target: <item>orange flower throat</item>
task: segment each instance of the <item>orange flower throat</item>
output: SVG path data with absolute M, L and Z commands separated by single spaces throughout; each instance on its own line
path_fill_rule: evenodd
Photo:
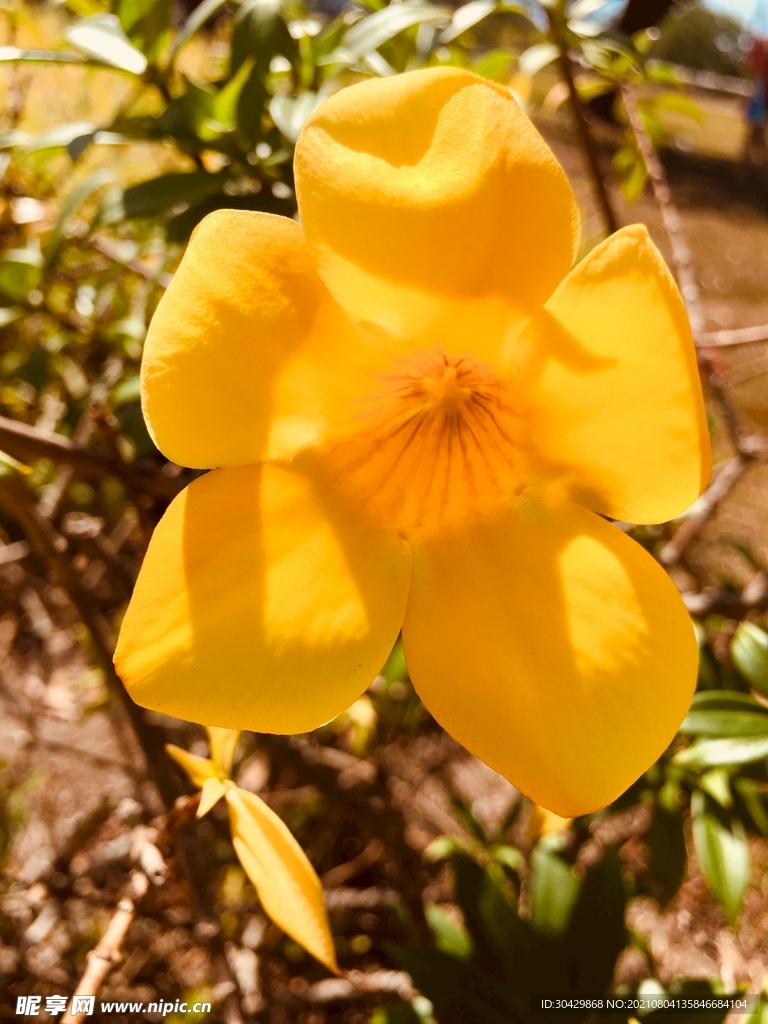
M 394 522 L 403 533 L 436 529 L 488 511 L 519 489 L 522 477 L 521 410 L 513 403 L 510 385 L 493 368 L 466 357 L 456 358 L 437 352 L 418 354 L 400 363 L 396 372 L 379 378 L 380 389 L 366 401 L 366 406 L 334 452 L 343 479 L 374 513 Z

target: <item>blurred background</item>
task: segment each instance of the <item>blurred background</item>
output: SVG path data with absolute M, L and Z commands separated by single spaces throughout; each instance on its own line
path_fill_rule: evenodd
M 0 1020 L 15 1019 L 17 997 L 71 995 L 139 863 L 152 882 L 98 991 L 100 1001 L 210 1000 L 209 1020 L 361 1024 L 494 1024 L 531 1020 L 530 993 L 764 993 L 743 1021 L 768 1023 L 768 551 L 768 40 L 768 0 L 547 0 L 474 0 L 461 6 L 412 0 L 64 0 L 1 0 L 0 19 Z M 553 148 L 575 188 L 584 224 L 582 256 L 618 225 L 644 221 L 681 285 L 696 338 L 717 467 L 709 490 L 684 518 L 661 527 L 624 527 L 668 568 L 697 624 L 701 653 L 699 690 L 680 734 L 659 762 L 606 812 L 567 822 L 542 812 L 443 733 L 416 698 L 399 645 L 364 697 L 332 724 L 304 738 L 242 735 L 234 768 L 238 784 L 260 795 L 293 830 L 322 878 L 343 977 L 329 973 L 267 919 L 235 855 L 224 810 L 194 824 L 190 784 L 162 750 L 166 741 L 205 756 L 208 744 L 201 728 L 141 711 L 126 698 L 110 664 L 114 638 L 151 532 L 169 501 L 192 477 L 156 452 L 140 416 L 138 374 L 146 327 L 198 220 L 220 206 L 295 215 L 292 151 L 300 126 L 324 96 L 362 78 L 445 64 L 466 67 L 509 87 Z M 139 1013 L 114 1012 L 113 1022 L 143 1019 Z M 725 1009 L 695 1019 L 718 1024 Z

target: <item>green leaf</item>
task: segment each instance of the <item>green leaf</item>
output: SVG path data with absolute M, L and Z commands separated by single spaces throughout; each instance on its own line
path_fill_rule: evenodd
M 460 960 L 466 960 L 472 955 L 473 949 L 472 939 L 467 931 L 452 920 L 448 915 L 438 904 L 428 902 L 425 906 L 425 917 L 434 937 L 436 947 L 441 951 Z
M 134 25 L 147 15 L 158 0 L 120 0 L 118 11 L 118 18 L 121 26 L 124 32 L 128 33 Z
M 519 59 L 519 67 L 520 73 L 527 77 L 532 77 L 559 57 L 558 47 L 550 43 L 541 43 L 530 47 L 522 53 Z
M 571 867 L 555 853 L 539 845 L 533 852 L 531 859 L 532 872 L 530 882 L 530 920 L 535 929 L 543 935 L 553 937 L 560 936 L 567 930 L 579 891 L 579 882 Z
M 691 709 L 680 727 L 680 732 L 684 734 L 730 737 L 768 735 L 768 708 L 763 707 L 757 702 L 753 702 L 754 710 L 742 709 L 736 710 L 719 708 L 714 706 Z
M 24 249 L 8 250 L 0 262 L 0 291 L 12 300 L 24 300 L 29 292 L 37 287 L 41 280 L 43 264 L 43 258 L 39 248 L 30 246 Z
M 510 77 L 510 71 L 514 58 L 508 50 L 494 50 L 485 54 L 472 65 L 472 69 L 476 74 L 497 82 L 508 82 Z
M 768 814 L 766 810 L 764 799 L 766 795 L 765 785 L 748 778 L 742 778 L 734 779 L 733 786 L 739 797 L 743 802 L 756 827 L 763 836 L 768 836 Z
M 723 907 L 731 924 L 735 925 L 740 912 L 749 882 L 750 868 L 750 857 L 743 826 L 735 818 L 730 831 L 713 815 L 704 813 L 693 817 L 693 834 L 697 855 L 704 875 L 711 890 Z
M 735 666 L 757 691 L 768 696 L 768 633 L 752 623 L 744 621 L 740 624 L 731 642 L 730 653 Z
M 514 847 L 503 844 L 492 846 L 490 852 L 494 859 L 505 867 L 519 874 L 525 868 L 525 858 L 521 851 Z
M 520 919 L 505 892 L 490 873 L 479 866 L 473 858 L 463 853 L 456 853 L 452 859 L 456 882 L 456 893 L 457 901 L 462 910 L 467 927 L 481 956 L 508 956 L 515 950 L 527 947 L 530 943 L 529 928 Z
M 292 65 L 296 63 L 298 55 L 298 43 L 292 38 L 282 15 L 280 0 L 246 0 L 241 5 L 232 31 L 231 44 L 230 73 L 234 74 L 241 64 L 250 57 L 255 58 L 257 70 L 264 83 L 269 75 L 270 60 L 276 55 L 284 56 Z
M 440 42 L 445 44 L 450 42 L 494 12 L 497 8 L 496 0 L 470 0 L 470 2 L 458 7 L 454 12 L 451 25 L 440 35 Z
M 423 1019 L 416 1011 L 410 1003 L 398 1003 L 376 1010 L 371 1018 L 369 1024 L 423 1024 Z
M 179 204 L 194 205 L 209 196 L 220 191 L 229 176 L 225 170 L 212 175 L 204 170 L 182 173 L 169 173 L 132 186 L 124 191 L 121 204 L 122 214 L 126 219 L 156 217 L 167 213 Z M 118 219 L 115 212 L 111 218 Z
M 676 894 L 684 878 L 687 860 L 685 839 L 682 814 L 679 808 L 668 808 L 659 800 L 655 800 L 650 827 L 646 837 L 649 851 L 648 873 L 652 889 L 652 895 L 657 898 L 662 906 L 666 906 Z
M 397 962 L 413 978 L 414 986 L 432 1002 L 438 1019 L 453 1024 L 508 1024 L 519 1017 L 522 1006 L 508 986 L 486 967 L 486 963 L 475 960 L 464 962 L 439 951 L 421 946 L 397 946 L 392 951 Z
M 23 49 L 11 46 L 0 46 L 0 62 L 15 63 L 21 62 L 63 64 L 73 64 L 81 66 L 104 66 L 101 61 L 84 60 L 80 55 L 61 51 L 55 51 L 32 49 Z
M 94 123 L 84 121 L 79 121 L 59 125 L 42 133 L 36 134 L 12 130 L 4 133 L 0 137 L 0 149 L 22 148 L 29 153 L 49 149 L 69 147 L 73 140 L 84 135 L 96 133 L 97 127 Z
M 269 112 L 274 122 L 286 139 L 295 143 L 299 133 L 305 122 L 325 98 L 313 92 L 304 92 L 295 97 L 283 94 L 273 97 L 269 105 Z
M 672 762 L 681 767 L 696 769 L 726 765 L 746 764 L 768 757 L 768 736 L 747 736 L 739 738 L 730 738 L 698 741 L 676 755 Z
M 193 10 L 176 39 L 171 54 L 172 62 L 183 47 L 217 11 L 224 6 L 227 0 L 204 0 Z M 136 2 L 136 0 L 128 0 L 128 2 Z
M 725 809 L 729 809 L 733 804 L 733 798 L 730 785 L 730 776 L 728 770 L 724 768 L 714 768 L 700 776 L 697 782 L 699 787 Z
M 609 847 L 601 860 L 588 871 L 582 883 L 563 949 L 564 972 L 570 983 L 570 988 L 576 992 L 588 994 L 606 992 L 613 976 L 616 960 L 626 945 L 627 937 L 624 921 L 626 898 L 620 859 L 615 849 Z M 548 991 L 545 984 L 538 991 Z
M 117 17 L 112 14 L 99 14 L 81 20 L 64 31 L 65 38 L 78 49 L 104 63 L 135 75 L 142 75 L 147 67 L 147 59 L 130 41 L 124 32 Z
M 231 130 L 236 126 L 238 105 L 240 97 L 244 87 L 249 79 L 254 63 L 254 58 L 248 58 L 239 68 L 233 77 L 228 80 L 215 95 L 212 106 L 213 119 L 226 130 Z
M 19 319 L 23 315 L 23 311 L 16 307 L 12 307 L 0 306 L 0 329 Z
M 64 228 L 69 218 L 74 215 L 91 196 L 106 184 L 113 180 L 112 172 L 105 170 L 98 170 L 91 175 L 77 187 L 63 203 L 57 220 L 48 237 L 42 250 L 45 261 L 49 265 L 54 262 L 64 237 Z
M 324 63 L 353 63 L 370 54 L 384 44 L 408 28 L 426 22 L 443 20 L 452 16 L 452 11 L 448 8 L 437 6 L 417 0 L 403 0 L 399 3 L 392 4 L 354 24 L 345 35 L 342 46 L 329 56 L 322 59 Z
M 742 711 L 746 710 L 751 711 L 759 710 L 765 707 L 749 694 L 728 690 L 707 690 L 694 693 L 691 705 L 691 710 L 712 709 Z

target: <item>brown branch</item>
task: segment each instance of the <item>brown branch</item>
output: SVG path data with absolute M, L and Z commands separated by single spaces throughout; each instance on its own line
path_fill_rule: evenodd
M 567 45 L 557 38 L 558 34 L 554 26 L 552 12 L 549 12 L 553 36 L 560 51 L 559 65 L 569 93 L 571 109 L 576 123 L 577 132 L 589 167 L 593 188 L 608 234 L 612 234 L 618 230 L 619 224 L 600 164 L 600 157 L 597 145 L 592 135 L 574 77 L 570 54 Z
M 738 455 L 724 465 L 712 483 L 698 500 L 694 508 L 661 551 L 660 561 L 669 568 L 679 562 L 687 546 L 703 526 L 714 514 L 722 500 L 727 496 L 750 462 L 742 456 Z
M 749 612 L 763 612 L 768 610 L 768 576 L 763 572 L 759 572 L 741 593 L 731 590 L 715 588 L 706 588 L 699 593 L 693 592 L 684 593 L 682 597 L 690 614 L 697 618 L 704 618 L 713 614 L 718 614 L 740 622 Z
M 122 946 L 135 917 L 137 906 L 148 890 L 150 882 L 142 871 L 134 871 L 131 876 L 128 889 L 118 904 L 105 933 L 96 946 L 88 955 L 86 969 L 73 995 L 96 996 L 111 970 L 123 959 Z M 61 1024 L 82 1024 L 86 1017 L 86 1012 L 72 1013 L 74 999 L 61 1019 Z
M 296 984 L 283 993 L 281 1001 L 294 1005 L 305 1003 L 318 1005 L 328 1003 L 351 1000 L 367 994 L 383 994 L 394 995 L 405 1001 L 410 1001 L 418 994 L 409 975 L 405 972 L 383 969 L 367 972 L 352 970 L 346 973 L 344 977 L 323 979 L 302 989 Z
M 672 256 L 678 282 L 688 313 L 694 335 L 699 337 L 704 331 L 706 322 L 700 290 L 693 267 L 691 250 L 686 238 L 680 215 L 675 206 L 665 172 L 646 127 L 634 91 L 625 83 L 621 88 L 621 94 L 631 129 L 650 180 L 654 194 L 670 244 Z
M 69 466 L 85 477 L 99 479 L 112 478 L 125 479 L 132 490 L 160 497 L 173 498 L 180 489 L 178 483 L 155 470 L 148 470 L 143 467 L 120 465 L 114 457 L 102 451 L 85 447 L 59 434 L 43 430 L 0 416 L 0 448 L 21 462 L 32 462 L 42 459 L 49 459 L 55 463 Z
M 370 868 L 382 858 L 385 852 L 383 844 L 377 839 L 373 839 L 360 854 L 350 860 L 335 866 L 323 874 L 322 879 L 324 887 L 331 888 L 341 885 Z
M 768 341 L 768 325 L 730 330 L 723 330 L 712 332 L 704 332 L 699 334 L 696 339 L 699 344 L 706 348 L 711 347 L 726 347 Z
M 705 333 L 706 319 L 700 290 L 693 267 L 692 253 L 683 228 L 682 219 L 675 205 L 665 171 L 646 128 L 634 91 L 627 83 L 621 86 L 622 98 L 632 131 L 645 166 L 670 244 L 675 271 L 697 345 L 699 365 L 705 374 L 715 403 L 726 427 L 735 456 L 723 469 L 698 501 L 694 509 L 662 551 L 660 560 L 669 567 L 680 561 L 688 544 L 714 513 L 750 463 L 763 454 L 752 440 L 743 436 L 735 410 L 725 390 L 717 364 L 718 335 Z

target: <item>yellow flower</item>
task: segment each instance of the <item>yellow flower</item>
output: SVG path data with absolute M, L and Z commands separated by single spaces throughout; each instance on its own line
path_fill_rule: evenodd
M 698 656 L 691 624 L 672 581 L 644 550 L 604 518 L 661 523 L 692 504 L 709 474 L 709 445 L 691 334 L 679 292 L 642 226 L 619 231 L 571 271 L 578 240 L 577 208 L 564 172 L 506 89 L 457 69 L 432 69 L 356 85 L 329 98 L 308 121 L 297 144 L 295 168 L 301 224 L 260 213 L 219 210 L 201 223 L 150 327 L 143 366 L 143 406 L 153 437 L 170 460 L 213 470 L 176 498 L 155 532 L 120 637 L 115 663 L 135 700 L 158 711 L 217 726 L 272 732 L 309 731 L 353 704 L 382 666 L 401 629 L 412 681 L 430 712 L 454 737 L 543 806 L 566 818 L 595 810 L 615 798 L 662 753 L 689 707 Z

